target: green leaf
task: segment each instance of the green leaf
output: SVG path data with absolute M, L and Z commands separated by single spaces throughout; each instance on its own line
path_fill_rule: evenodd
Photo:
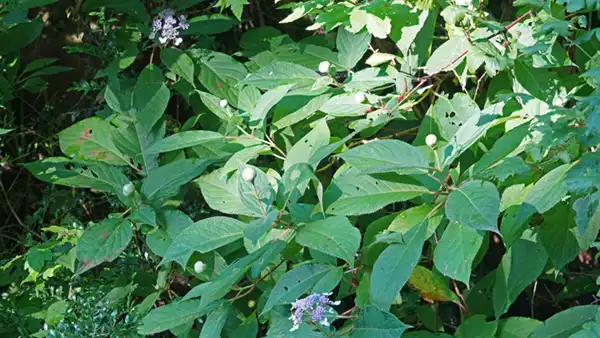
M 330 272 L 342 269 L 338 267 L 320 264 L 304 264 L 293 269 L 285 273 L 277 282 L 271 291 L 262 312 L 263 314 L 268 312 L 277 305 L 288 304 L 293 302 L 308 292 L 318 283 L 326 277 Z
M 337 216 L 309 223 L 302 227 L 298 232 L 296 236 L 296 242 L 311 249 L 317 250 L 332 256 L 342 259 L 347 262 L 350 266 L 354 266 L 355 255 L 360 246 L 361 235 L 359 230 L 353 226 L 346 217 Z
M 172 261 L 180 261 L 180 257 L 189 257 L 190 252 L 196 251 L 202 253 L 206 253 L 242 238 L 242 233 L 246 224 L 238 220 L 231 218 L 219 216 L 206 218 L 191 225 L 180 232 L 178 236 L 173 239 L 173 243 L 168 249 L 160 264 L 163 264 Z
M 188 148 L 200 145 L 203 145 L 207 147 L 211 147 L 225 142 L 224 136 L 216 132 L 204 130 L 194 130 L 192 131 L 186 131 L 174 134 L 163 139 L 153 144 L 147 151 L 150 154 L 163 153 Z
M 249 208 L 243 203 L 238 189 L 240 177 L 239 170 L 229 179 L 223 173 L 222 169 L 218 169 L 200 178 L 195 181 L 201 189 L 204 198 L 211 209 L 219 211 L 226 214 L 243 215 L 257 217 L 264 215 Z
M 200 71 L 199 79 L 203 86 L 207 88 L 212 94 L 222 99 L 226 99 L 230 104 L 234 104 L 238 102 L 239 89 L 235 86 L 246 77 L 247 71 L 245 67 L 230 56 L 226 54 L 202 50 L 190 50 L 191 55 L 198 63 Z
M 113 139 L 116 128 L 106 121 L 98 118 L 90 118 L 79 122 L 64 130 L 59 133 L 60 146 L 63 153 L 72 158 L 76 158 L 84 160 L 92 160 L 104 162 L 113 165 L 128 165 L 131 160 L 119 150 L 115 144 Z
M 437 270 L 449 277 L 462 282 L 468 286 L 470 278 L 472 263 L 483 241 L 483 235 L 479 232 L 473 229 L 460 225 L 459 223 L 451 222 L 444 232 L 434 252 L 434 263 Z
M 497 318 L 504 314 L 522 291 L 539 276 L 543 270 L 548 258 L 543 246 L 539 243 L 535 237 L 531 237 L 527 234 L 513 244 L 503 257 L 496 273 L 496 281 L 493 292 L 493 302 L 494 312 Z
M 194 64 L 192 59 L 185 53 L 179 50 L 172 48 L 163 48 L 160 52 L 161 62 L 174 73 L 181 77 L 194 86 Z
M 354 329 L 349 337 L 354 338 L 394 338 L 402 336 L 405 330 L 412 327 L 403 323 L 394 315 L 388 312 L 383 311 L 372 305 L 371 305 L 361 309 L 359 317 L 354 321 Z
M 13 131 L 15 129 L 6 129 L 0 128 L 0 135 L 4 135 L 9 133 Z
M 296 329 L 292 331 L 293 325 L 293 321 L 289 320 L 287 313 L 285 316 L 276 311 L 271 311 L 271 319 L 266 338 L 326 338 L 327 336 L 318 331 L 314 331 L 314 329 L 309 323 L 303 323 Z
M 241 81 L 237 86 L 246 85 L 250 85 L 255 86 L 261 89 L 270 89 L 281 86 L 293 84 L 294 88 L 309 87 L 313 85 L 320 76 L 315 71 L 290 62 L 276 61 L 262 68 Z
M 503 319 L 498 322 L 497 338 L 528 338 L 534 330 L 543 323 L 533 318 L 517 317 L 511 317 L 509 318 Z
M 346 89 L 361 91 L 365 91 L 370 90 L 374 88 L 383 86 L 387 84 L 394 83 L 394 78 L 390 76 L 378 76 L 381 70 L 377 68 L 366 68 L 357 72 L 352 75 L 350 82 L 346 83 L 345 86 Z
M 138 132 L 142 136 L 148 135 L 154 126 L 162 117 L 167 106 L 170 96 L 169 90 L 164 83 L 164 78 L 162 72 L 154 65 L 151 64 L 143 69 L 136 83 L 133 93 L 133 107 L 135 110 L 135 117 L 141 128 Z
M 241 22 L 229 16 L 218 14 L 212 14 L 210 15 L 203 15 L 194 17 L 188 20 L 190 27 L 182 32 L 183 35 L 212 35 L 226 32 L 230 30 Z
M 555 268 L 560 270 L 577 256 L 581 249 L 588 249 L 586 248 L 579 248 L 578 242 L 575 233 L 575 211 L 571 208 L 570 204 L 562 203 L 556 206 L 544 215 L 544 223 L 539 227 L 538 236 Z
M 210 338 L 217 337 L 221 336 L 221 332 L 226 322 L 227 318 L 230 313 L 231 307 L 229 303 L 225 303 L 220 305 L 209 313 L 203 326 L 200 334 L 200 338 Z
M 406 233 L 404 237 L 404 244 L 392 244 L 385 249 L 374 264 L 370 282 L 370 291 L 373 304 L 382 309 L 389 309 L 395 299 L 408 280 L 420 257 L 425 239 L 425 235 L 427 227 L 425 221 Z
M 368 174 L 392 172 L 400 172 L 404 174 L 417 173 L 422 173 L 429 165 L 425 154 L 422 150 L 402 141 L 396 140 L 378 140 L 350 149 L 339 156 L 348 164 L 358 169 L 362 172 Z
M 387 229 L 387 231 L 402 233 L 403 234 L 419 224 L 423 222 L 427 222 L 427 230 L 425 238 L 430 238 L 436 230 L 444 218 L 443 213 L 441 210 L 434 211 L 434 206 L 429 204 L 425 204 L 417 206 L 405 210 L 395 217 Z
M 327 207 L 327 213 L 338 215 L 358 215 L 372 213 L 379 210 L 392 203 L 409 200 L 424 194 L 429 193 L 428 189 L 422 186 L 417 182 L 409 177 L 387 176 L 380 179 L 369 175 L 362 175 L 355 172 L 350 172 L 335 178 L 327 190 L 326 195 L 335 196 L 335 201 Z
M 462 35 L 458 35 L 451 38 L 435 50 L 425 65 L 425 70 L 428 75 L 436 74 L 440 72 L 453 70 L 459 64 L 466 54 L 470 44 L 466 37 Z
M 123 186 L 129 183 L 129 179 L 118 169 L 103 163 L 80 163 L 61 157 L 51 157 L 40 161 L 32 162 L 25 164 L 26 169 L 30 171 L 36 178 L 49 183 L 67 186 L 75 188 L 88 188 L 115 194 L 126 204 L 129 198 L 123 195 Z
M 260 98 L 255 107 L 251 110 L 250 115 L 250 126 L 257 127 L 262 127 L 264 121 L 267 116 L 268 112 L 280 101 L 284 98 L 293 85 L 284 85 L 272 89 L 263 94 Z
M 600 306 L 594 305 L 586 305 L 582 306 L 576 306 L 563 311 L 556 314 L 544 321 L 543 325 L 536 328 L 530 336 L 532 338 L 568 338 L 574 333 L 580 330 L 584 324 L 594 319 L 598 310 L 600 309 Z
M 342 94 L 331 97 L 320 109 L 322 111 L 333 117 L 349 117 L 362 116 L 372 107 L 367 104 L 357 103 L 355 98 L 355 94 Z
M 423 298 L 429 301 L 436 301 L 440 302 L 451 301 L 457 304 L 461 304 L 457 295 L 452 292 L 448 286 L 448 280 L 446 279 L 438 273 L 434 273 L 430 270 L 421 266 L 416 266 L 413 271 L 408 280 L 408 284 L 419 292 Z
M 322 119 L 317 122 L 315 127 L 291 148 L 286 157 L 283 167 L 285 171 L 297 163 L 307 163 L 314 168 L 319 163 L 309 161 L 317 151 L 317 150 L 326 146 L 329 144 L 330 136 L 330 132 L 325 119 Z
M 156 228 L 153 232 L 149 233 L 146 238 L 146 243 L 151 250 L 158 256 L 163 257 L 172 243 L 174 238 L 175 238 L 186 228 L 190 226 L 194 223 L 186 214 L 178 210 L 170 210 L 157 214 L 157 220 L 161 228 Z M 190 257 L 185 257 L 186 261 Z
M 328 100 L 330 96 L 329 94 L 324 94 L 311 99 L 310 101 L 300 108 L 295 111 L 284 116 L 271 124 L 271 134 L 274 134 L 275 131 L 283 129 L 305 120 L 309 118 L 321 108 Z M 277 118 L 277 107 L 275 115 Z
M 547 69 L 537 68 L 533 67 L 530 62 L 525 62 L 521 60 L 517 59 L 515 63 L 514 73 L 516 79 L 519 83 L 524 88 L 534 97 L 547 103 L 552 103 L 557 89 L 556 87 L 556 83 L 559 79 L 556 73 L 552 72 Z
M 173 162 L 160 167 L 150 172 L 149 176 L 145 178 L 142 182 L 141 192 L 148 200 L 152 201 L 170 197 L 177 194 L 180 187 L 189 182 L 201 174 L 213 160 L 184 159 Z
M 497 329 L 498 323 L 495 321 L 490 322 L 486 322 L 486 319 L 484 315 L 475 315 L 466 319 L 458 328 L 455 334 L 455 338 L 483 338 L 494 337 Z
M 108 218 L 87 229 L 79 239 L 77 245 L 77 259 L 81 262 L 75 274 L 80 274 L 104 262 L 110 262 L 117 258 L 127 246 L 132 238 L 133 234 L 132 226 L 130 222 L 121 218 Z
M 279 215 L 279 210 L 273 210 L 265 216 L 257 219 L 250 223 L 243 229 L 243 233 L 244 237 L 250 240 L 255 245 L 265 232 L 266 232 L 270 229 L 277 219 Z
M 351 70 L 362 58 L 368 49 L 371 39 L 371 35 L 366 31 L 354 34 L 350 32 L 342 26 L 339 27 L 336 39 L 336 44 L 338 51 L 338 59 L 340 64 L 344 66 L 346 70 Z
M 496 188 L 492 183 L 478 180 L 473 180 L 457 188 L 451 192 L 445 205 L 446 215 L 450 221 L 455 222 L 473 229 L 491 231 L 498 233 L 498 220 L 500 209 L 500 197 Z
M 142 324 L 138 329 L 138 333 L 142 335 L 151 335 L 171 329 L 200 317 L 215 307 L 214 305 L 208 306 L 201 304 L 201 300 L 188 300 L 186 301 L 176 302 L 165 305 L 154 309 L 142 319 Z
M 44 26 L 42 19 L 41 18 L 18 24 L 0 32 L 0 46 L 2 46 L 0 53 L 0 55 L 6 55 L 20 50 L 35 40 L 40 34 Z
M 522 143 L 524 138 L 529 134 L 529 124 L 525 123 L 510 130 L 495 142 L 492 148 L 482 156 L 480 160 L 475 163 L 470 170 L 472 176 L 479 174 L 493 165 L 504 159 L 514 151 Z
M 138 0 L 129 0 L 125 2 L 120 0 L 86 0 L 83 6 L 83 11 L 89 12 L 93 9 L 104 7 L 117 10 L 123 12 L 139 19 L 143 22 L 146 23 L 150 21 L 150 16 L 146 11 L 144 5 Z
M 265 215 L 270 211 L 275 195 L 268 176 L 263 171 L 258 168 L 250 166 L 246 167 L 253 169 L 255 175 L 254 179 L 250 182 L 245 181 L 244 179 L 238 180 L 238 187 L 239 195 L 243 203 L 249 210 L 253 210 L 255 213 Z M 240 175 L 240 171 L 238 171 L 236 175 Z
M 268 243 L 252 253 L 237 260 L 226 267 L 211 283 L 211 288 L 202 296 L 201 303 L 203 305 L 209 304 L 223 297 L 230 291 L 231 287 L 241 279 L 255 262 L 261 258 L 264 253 L 271 249 L 272 246 L 277 245 L 278 241 L 273 241 Z
M 451 138 L 448 144 L 444 149 L 444 159 L 442 167 L 448 167 L 463 153 L 479 140 L 492 125 L 496 123 L 496 119 L 501 116 L 503 104 L 497 104 L 490 107 L 478 114 L 474 115 L 462 124 L 456 132 Z

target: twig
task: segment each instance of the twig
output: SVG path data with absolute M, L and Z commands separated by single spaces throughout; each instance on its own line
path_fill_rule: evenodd
M 28 225 L 24 224 L 14 209 L 7 194 L 1 179 L 0 180 L 0 188 L 7 203 L 7 205 L 12 214 L 18 223 L 25 229 L 43 241 L 43 238 L 38 234 L 30 229 Z
M 466 301 L 458 288 L 458 286 L 455 280 L 453 279 L 451 279 L 456 293 L 460 299 L 463 304 L 464 305 L 460 307 L 467 313 L 468 317 L 469 316 L 472 314 L 468 308 Z
M 231 301 L 236 301 L 234 300 L 240 299 L 246 296 L 252 292 L 255 289 L 256 285 L 262 281 L 271 274 L 285 262 L 285 260 L 282 260 L 281 262 L 277 264 L 274 268 L 270 269 L 269 272 L 253 283 L 248 290 L 242 294 L 238 293 Z

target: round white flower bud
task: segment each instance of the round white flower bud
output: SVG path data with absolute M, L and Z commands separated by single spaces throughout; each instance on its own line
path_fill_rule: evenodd
M 425 139 L 425 142 L 427 146 L 432 147 L 436 144 L 437 140 L 437 139 L 436 135 L 432 134 L 428 134 Z
M 197 261 L 194 265 L 194 271 L 197 273 L 201 273 L 203 272 L 205 268 L 205 264 L 201 261 Z
M 228 101 L 224 99 L 219 102 L 219 106 L 222 108 L 226 108 L 228 105 Z
M 330 63 L 327 61 L 323 61 L 319 64 L 318 69 L 320 73 L 327 73 L 329 71 Z
M 257 303 L 253 300 L 249 300 L 247 304 L 249 308 L 253 308 L 256 304 Z
M 354 97 L 355 102 L 358 104 L 362 103 L 364 101 L 366 97 L 364 93 L 363 92 L 359 92 L 355 94 Z
M 131 182 L 125 185 L 124 184 L 122 191 L 123 195 L 128 196 L 130 195 L 134 192 L 135 188 L 135 187 Z
M 254 169 L 250 167 L 246 167 L 242 172 L 242 179 L 247 182 L 251 182 L 253 181 L 255 177 L 255 173 Z

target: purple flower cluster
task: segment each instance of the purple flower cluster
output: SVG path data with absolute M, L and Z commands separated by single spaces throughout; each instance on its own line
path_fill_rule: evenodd
M 328 313 L 335 313 L 331 307 L 332 306 L 340 305 L 340 301 L 331 301 L 328 296 L 332 293 L 325 293 L 323 294 L 312 294 L 303 299 L 298 299 L 292 304 L 291 315 L 289 318 L 293 320 L 293 328 L 289 331 L 294 331 L 298 329 L 303 322 L 304 314 L 310 317 L 311 321 L 326 326 L 330 325 L 326 316 L 326 308 Z
M 172 42 L 176 47 L 183 41 L 180 36 L 180 32 L 189 28 L 189 25 L 185 16 L 183 14 L 176 17 L 174 11 L 170 9 L 166 9 L 161 11 L 157 17 L 155 17 L 152 23 L 152 31 L 150 34 L 150 39 L 158 38 L 158 41 L 163 45 L 165 45 Z

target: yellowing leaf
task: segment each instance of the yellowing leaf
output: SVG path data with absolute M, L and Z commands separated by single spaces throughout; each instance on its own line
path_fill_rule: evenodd
M 385 39 L 391 31 L 391 20 L 388 18 L 382 19 L 374 15 L 369 13 L 367 16 L 367 20 L 366 25 L 369 32 L 374 36 L 381 39 Z
M 459 299 L 449 288 L 445 279 L 441 276 L 422 266 L 416 266 L 408 280 L 408 284 L 419 292 L 425 300 L 433 302 L 434 301 L 451 301 L 459 304 Z

